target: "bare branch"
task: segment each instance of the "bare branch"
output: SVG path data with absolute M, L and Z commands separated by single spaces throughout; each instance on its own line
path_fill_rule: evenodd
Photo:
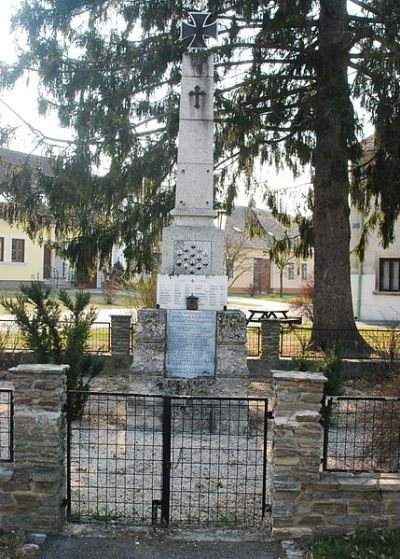
M 379 11 L 374 8 L 370 5 L 361 0 L 350 0 L 352 3 L 365 10 L 378 16 L 381 15 Z
M 9 105 L 2 99 L 0 97 L 0 103 L 1 103 L 20 120 L 35 134 L 40 136 L 43 140 L 71 145 L 75 144 L 75 141 L 71 140 L 62 139 L 49 136 L 45 134 L 39 129 L 32 125 L 27 121 Z

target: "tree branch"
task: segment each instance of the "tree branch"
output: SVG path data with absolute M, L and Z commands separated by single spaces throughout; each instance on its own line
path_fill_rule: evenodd
M 62 143 L 72 145 L 76 143 L 74 140 L 69 140 L 52 137 L 45 134 L 39 129 L 32 125 L 27 121 L 9 105 L 2 99 L 0 97 L 0 103 L 1 103 L 20 120 L 35 134 L 40 136 L 44 140 L 52 142 Z
M 373 8 L 373 7 L 361 0 L 350 0 L 352 3 L 365 10 L 378 16 L 381 15 L 379 11 Z

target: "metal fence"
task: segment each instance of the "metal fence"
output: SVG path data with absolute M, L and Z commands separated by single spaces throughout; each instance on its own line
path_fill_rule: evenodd
M 324 339 L 328 340 L 329 347 L 335 347 L 344 358 L 386 359 L 400 358 L 400 329 L 385 329 L 359 329 L 358 332 L 364 341 L 359 344 L 355 344 L 351 335 L 354 331 L 346 330 L 316 330 L 316 332 L 323 335 Z M 306 328 L 290 326 L 282 326 L 280 334 L 280 355 L 283 357 L 298 357 L 302 355 L 312 358 L 317 358 L 322 356 L 323 352 L 317 348 L 309 349 L 309 344 L 313 330 L 312 328 Z
M 22 351 L 27 350 L 27 346 L 24 340 L 23 335 L 18 326 L 16 321 L 12 319 L 0 319 L 0 350 L 13 351 Z M 111 349 L 111 325 L 107 322 L 94 322 L 91 327 L 89 340 L 88 341 L 88 353 L 108 353 Z
M 14 415 L 13 394 L 12 390 L 0 389 L 0 461 L 13 461 L 13 433 Z
M 109 353 L 111 350 L 111 327 L 110 323 L 106 322 L 94 322 L 91 327 L 89 340 L 88 341 L 88 353 Z
M 400 398 L 368 397 L 331 397 L 326 398 L 323 410 L 324 436 L 323 469 L 327 471 L 378 472 L 400 472 Z
M 261 331 L 260 327 L 246 327 L 246 338 L 247 356 L 252 357 L 259 357 L 261 350 Z
M 69 406 L 73 407 L 77 399 L 86 399 L 81 419 L 68 423 L 68 513 L 71 520 L 83 521 L 98 520 L 113 520 L 136 524 L 214 526 L 254 526 L 260 524 L 264 515 L 266 499 L 267 435 L 267 399 L 194 398 L 149 396 L 126 394 L 69 392 Z

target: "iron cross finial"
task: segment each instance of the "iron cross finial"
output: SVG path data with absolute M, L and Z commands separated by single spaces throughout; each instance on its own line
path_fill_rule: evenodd
M 182 22 L 180 40 L 182 40 L 188 37 L 193 37 L 188 49 L 206 49 L 207 47 L 204 38 L 206 37 L 217 38 L 217 25 L 215 22 L 210 24 L 206 23 L 211 13 L 201 12 L 188 12 L 193 22 L 193 23 Z

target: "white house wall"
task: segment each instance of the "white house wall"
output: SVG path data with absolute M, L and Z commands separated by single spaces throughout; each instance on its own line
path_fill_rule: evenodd
M 354 313 L 358 320 L 365 321 L 379 321 L 400 322 L 400 294 L 387 294 L 376 292 L 376 276 L 374 272 L 373 274 L 363 274 L 361 282 L 361 306 L 358 302 L 359 295 L 358 288 L 359 280 L 358 275 L 352 274 L 351 278 L 353 298 Z M 360 311 L 358 314 L 358 308 Z
M 354 314 L 361 321 L 400 321 L 400 291 L 379 291 L 379 276 L 380 272 L 379 265 L 380 259 L 386 258 L 400 259 L 400 220 L 395 225 L 395 241 L 386 250 L 382 248 L 375 233 L 368 236 L 368 244 L 365 254 L 364 261 L 361 265 L 355 255 L 351 254 L 351 278 Z M 351 216 L 351 229 L 352 233 L 351 248 L 355 246 L 359 237 L 362 221 L 359 215 L 353 210 Z

